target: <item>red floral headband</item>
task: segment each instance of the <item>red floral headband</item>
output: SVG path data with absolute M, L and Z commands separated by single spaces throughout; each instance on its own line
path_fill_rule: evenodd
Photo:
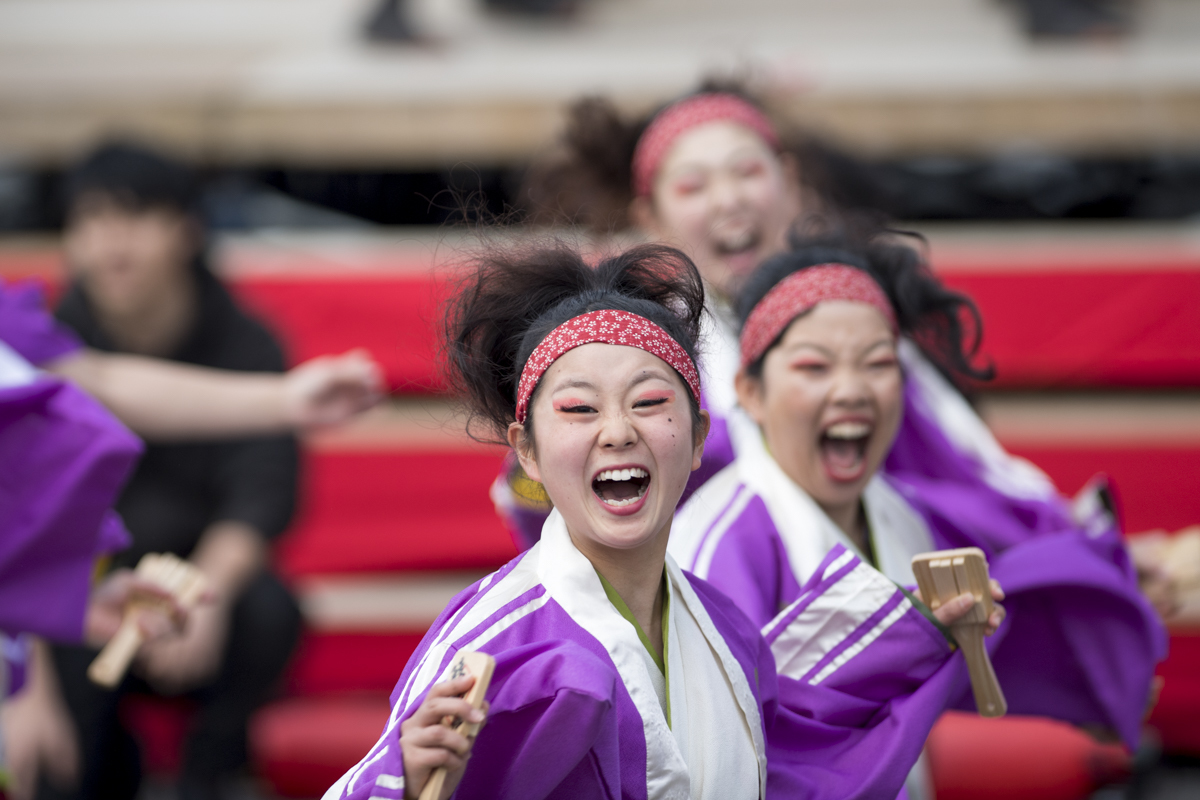
M 758 360 L 794 319 L 823 301 L 846 300 L 868 304 L 880 312 L 888 322 L 893 332 L 897 331 L 895 313 L 886 295 L 876 281 L 863 270 L 843 264 L 829 263 L 806 268 L 792 274 L 775 285 L 752 310 L 743 327 L 740 340 L 742 366 L 746 367 Z
M 779 148 L 779 139 L 771 123 L 763 112 L 747 101 L 732 94 L 720 93 L 707 93 L 688 98 L 666 108 L 653 119 L 637 142 L 632 163 L 633 188 L 638 196 L 650 196 L 654 177 L 663 159 L 673 142 L 682 134 L 695 126 L 714 121 L 730 121 L 743 125 L 758 134 L 774 149 Z
M 696 400 L 700 401 L 700 387 L 699 374 L 693 361 L 684 348 L 662 328 L 642 316 L 619 310 L 598 310 L 575 317 L 553 329 L 532 352 L 523 369 L 518 386 L 516 409 L 516 421 L 523 424 L 527 419 L 529 403 L 534 390 L 547 369 L 561 356 L 572 349 L 590 343 L 605 343 L 639 348 L 660 358 L 677 371 L 684 380 Z

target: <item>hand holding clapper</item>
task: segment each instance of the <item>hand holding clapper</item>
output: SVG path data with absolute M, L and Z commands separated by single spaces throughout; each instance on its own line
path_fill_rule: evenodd
M 452 680 L 472 674 L 476 680 L 463 698 L 472 706 L 481 710 L 495 667 L 495 658 L 485 653 L 469 651 L 461 653 L 452 665 L 447 680 Z M 420 800 L 436 800 L 440 797 L 447 775 L 446 767 L 438 767 L 429 777 L 420 795 Z M 464 720 L 458 720 L 458 725 L 454 726 L 455 718 L 447 717 L 442 722 L 448 727 L 455 727 L 456 732 L 472 741 L 478 733 L 482 723 L 471 723 Z
M 161 608 L 170 602 L 157 598 L 133 599 L 126 604 L 120 627 L 89 667 L 88 676 L 95 684 L 111 689 L 120 682 L 144 640 L 144 635 L 138 623 L 139 612 L 147 608 Z M 202 573 L 188 562 L 170 554 L 149 553 L 142 557 L 135 570 L 135 575 L 143 580 L 156 585 L 172 596 L 181 608 L 189 610 L 198 604 L 207 591 L 207 581 Z
M 952 624 L 950 628 L 966 659 L 975 701 L 981 717 L 997 717 L 1006 714 L 1007 704 L 983 642 L 984 631 L 993 608 L 987 561 L 980 548 L 963 548 L 920 554 L 912 558 L 912 567 L 923 599 L 933 611 L 943 604 L 965 593 L 973 594 L 976 602 L 962 618 Z

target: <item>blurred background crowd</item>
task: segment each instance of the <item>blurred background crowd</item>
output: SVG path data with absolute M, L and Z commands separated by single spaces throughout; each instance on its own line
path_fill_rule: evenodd
M 496 230 L 511 236 L 548 221 L 531 189 L 560 156 L 568 108 L 581 97 L 604 96 L 632 120 L 714 76 L 750 87 L 785 126 L 806 185 L 834 204 L 924 234 L 935 271 L 977 301 L 985 323 L 982 353 L 997 373 L 971 397 L 1004 446 L 1037 464 L 1070 496 L 1104 473 L 1126 529 L 1144 551 L 1169 552 L 1171 651 L 1142 749 L 1132 755 L 1046 720 L 1002 730 L 970 718 L 935 729 L 929 752 L 939 799 L 1196 797 L 1200 784 L 1200 545 L 1186 529 L 1200 519 L 1200 3 L 1190 0 L 275 0 L 0 0 L 0 280 L 39 282 L 57 316 L 90 347 L 229 369 L 276 372 L 309 357 L 363 347 L 383 366 L 391 398 L 337 430 L 218 444 L 152 444 L 117 505 L 136 542 L 114 562 L 131 567 L 144 552 L 171 551 L 200 563 L 232 600 L 198 613 L 181 641 L 162 646 L 116 694 L 93 687 L 83 676 L 94 650 L 49 646 L 22 752 L 41 763 L 38 797 L 239 797 L 316 797 L 372 744 L 388 711 L 387 695 L 422 633 L 453 594 L 517 553 L 487 494 L 505 453 L 467 438 L 438 364 L 439 307 L 462 259 Z M 596 233 L 559 227 L 580 240 Z

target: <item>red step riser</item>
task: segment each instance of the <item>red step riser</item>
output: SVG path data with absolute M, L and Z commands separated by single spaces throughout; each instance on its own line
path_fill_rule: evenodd
M 996 365 L 997 379 L 989 385 L 997 388 L 1200 387 L 1200 314 L 1193 313 L 1200 294 L 1200 270 L 1151 267 L 1094 271 L 1057 269 L 1052 260 L 1041 270 L 953 271 L 953 264 L 942 267 L 946 283 L 972 296 L 983 314 L 985 338 L 981 356 Z M 396 275 L 365 274 L 348 277 L 247 276 L 230 281 L 235 294 L 269 323 L 284 339 L 294 360 L 364 346 L 383 364 L 391 388 L 407 392 L 443 392 L 446 385 L 437 365 L 437 340 L 450 275 L 410 271 Z M 5 255 L 0 273 L 11 276 L 29 273 L 58 291 L 55 281 Z
M 403 451 L 374 453 L 313 453 L 307 459 L 301 508 L 296 523 L 275 551 L 279 566 L 288 575 L 374 571 L 495 569 L 516 555 L 516 549 L 494 510 L 487 492 L 502 463 L 498 454 L 470 452 Z
M 487 495 L 501 458 L 489 452 L 401 452 L 369 453 L 315 453 L 309 454 L 301 512 L 292 530 L 280 544 L 276 555 L 283 570 L 290 575 L 372 571 L 490 569 L 505 563 L 516 552 Z M 1159 528 L 1175 530 L 1200 521 L 1200 493 L 1195 490 L 1196 475 L 1200 475 L 1200 448 L 1092 448 L 1019 445 L 1013 450 L 1043 468 L 1064 492 L 1073 493 L 1097 472 L 1107 472 L 1116 486 L 1128 531 L 1138 532 Z

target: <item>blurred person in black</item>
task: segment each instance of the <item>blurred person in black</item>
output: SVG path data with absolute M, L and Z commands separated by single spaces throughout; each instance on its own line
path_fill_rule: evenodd
M 78 796 L 92 798 L 134 797 L 141 777 L 136 747 L 116 718 L 118 696 L 129 691 L 193 695 L 200 704 L 185 747 L 179 790 L 183 799 L 217 797 L 221 787 L 246 761 L 246 721 L 281 675 L 300 631 L 300 613 L 293 597 L 268 567 L 269 543 L 288 526 L 295 504 L 298 452 L 294 437 L 282 435 L 214 443 L 151 444 L 116 506 L 133 537 L 134 545 L 114 558 L 113 567 L 132 567 L 146 552 L 170 552 L 189 559 L 206 573 L 216 590 L 217 602 L 195 613 L 182 637 L 146 649 L 137 675 L 112 694 L 89 683 L 84 673 L 95 652 L 81 647 L 57 646 L 54 655 L 62 692 L 77 727 L 82 764 Z M 195 182 L 187 168 L 137 144 L 106 144 L 82 161 L 68 178 L 64 254 L 72 285 L 57 308 L 57 316 L 95 350 L 153 356 L 200 366 L 247 371 L 283 371 L 284 361 L 280 346 L 261 324 L 245 314 L 206 266 L 203 226 L 194 210 Z M 45 784 L 39 796 L 62 796 Z

